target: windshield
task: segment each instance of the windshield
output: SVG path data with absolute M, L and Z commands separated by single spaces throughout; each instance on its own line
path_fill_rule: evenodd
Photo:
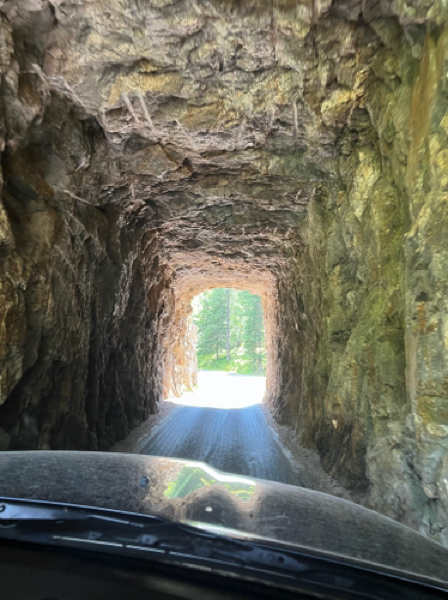
M 0 494 L 158 514 L 179 521 L 216 527 L 442 579 L 448 544 L 448 283 L 447 141 L 448 7 L 442 1 L 408 0 L 399 3 L 286 0 L 110 0 L 0 0 Z

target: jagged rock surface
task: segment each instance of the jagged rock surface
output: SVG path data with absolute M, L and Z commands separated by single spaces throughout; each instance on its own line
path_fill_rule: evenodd
M 2 203 L 0 209 L 0 448 L 107 448 L 152 412 L 163 395 L 193 382 L 185 354 L 190 299 L 215 284 L 241 287 L 262 294 L 267 326 L 269 403 L 279 421 L 295 424 L 304 443 L 319 450 L 324 467 L 348 486 L 366 494 L 367 504 L 448 544 L 448 385 L 447 166 L 448 104 L 446 6 L 442 0 L 281 0 L 275 3 L 204 0 L 110 0 L 105 6 L 96 0 L 18 0 L 0 3 L 0 134 Z

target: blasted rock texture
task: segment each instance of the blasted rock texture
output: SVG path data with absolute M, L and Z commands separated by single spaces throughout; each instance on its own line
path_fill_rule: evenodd
M 266 322 L 268 362 L 268 403 L 279 422 L 295 425 L 304 444 L 319 450 L 323 466 L 370 506 L 448 545 L 448 295 L 448 180 L 448 44 L 446 3 L 441 0 L 282 0 L 276 2 L 219 0 L 3 0 L 0 4 L 0 140 L 1 162 L 0 256 L 0 448 L 106 448 L 155 410 L 163 396 L 195 384 L 189 318 L 192 297 L 217 285 L 245 288 L 262 296 Z

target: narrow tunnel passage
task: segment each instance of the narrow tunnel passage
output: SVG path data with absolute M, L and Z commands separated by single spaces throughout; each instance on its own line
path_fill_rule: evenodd
M 99 10 L 94 0 L 69 2 L 66 12 L 49 0 L 0 3 L 0 195 L 0 450 L 108 450 L 161 410 L 164 400 L 195 386 L 194 354 L 188 346 L 192 298 L 214 287 L 240 289 L 260 295 L 265 317 L 267 406 L 279 426 L 292 428 L 295 445 L 317 452 L 324 470 L 371 507 L 448 545 L 448 418 L 447 135 L 448 127 L 446 3 L 430 0 L 387 2 L 287 0 L 278 4 L 274 19 L 273 3 L 236 1 L 112 2 L 109 11 Z M 231 438 L 237 446 L 254 431 Z
M 148 437 L 139 453 L 144 454 L 202 461 L 223 471 L 296 485 L 302 485 L 299 475 L 275 433 L 268 425 L 263 404 L 266 393 L 266 363 L 273 372 L 270 353 L 266 351 L 264 321 L 270 334 L 275 315 L 263 315 L 262 301 L 259 295 L 236 289 L 215 287 L 194 297 L 189 307 L 183 298 L 187 316 L 193 310 L 193 327 L 183 315 L 183 336 L 169 348 L 176 353 L 174 357 L 166 356 L 168 364 L 177 363 L 170 375 L 185 378 L 170 389 L 185 392 L 175 399 L 176 406 Z M 193 382 L 197 384 L 192 391 L 185 393 Z M 216 277 L 211 270 L 209 277 Z M 272 309 L 272 304 L 265 304 Z
M 293 463 L 273 431 L 268 425 L 263 404 L 266 390 L 266 356 L 264 319 L 260 296 L 245 291 L 220 287 L 204 292 L 192 299 L 194 327 L 186 326 L 186 342 L 178 344 L 189 355 L 180 359 L 183 365 L 190 359 L 188 381 L 198 382 L 193 390 L 185 392 L 174 400 L 177 405 L 149 436 L 139 453 L 144 454 L 202 461 L 225 472 L 277 481 L 294 485 L 303 485 Z M 190 373 L 198 367 L 198 375 Z M 274 320 L 272 314 L 267 320 Z

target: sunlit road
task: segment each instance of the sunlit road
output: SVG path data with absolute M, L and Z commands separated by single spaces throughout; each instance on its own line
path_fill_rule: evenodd
M 203 461 L 216 468 L 227 472 L 298 485 L 302 484 L 283 450 L 273 431 L 268 425 L 260 403 L 263 395 L 265 383 L 264 378 L 243 376 L 211 372 L 200 372 L 199 392 L 187 394 L 176 401 L 179 405 L 167 415 L 149 436 L 140 450 L 141 454 L 154 455 Z

